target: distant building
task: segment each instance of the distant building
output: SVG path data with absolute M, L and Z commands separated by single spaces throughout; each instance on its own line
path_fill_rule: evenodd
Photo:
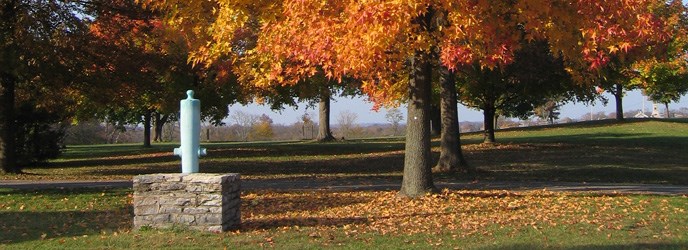
M 643 111 L 638 111 L 638 112 L 635 116 L 634 114 L 634 118 L 649 118 L 648 114 L 647 116 Z
M 661 118 L 662 116 L 663 115 L 659 112 L 659 108 L 657 104 L 655 103 L 653 103 L 653 110 L 651 116 L 651 117 L 656 118 Z

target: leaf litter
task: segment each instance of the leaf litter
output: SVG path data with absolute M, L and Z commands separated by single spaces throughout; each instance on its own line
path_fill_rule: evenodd
M 669 203 L 636 196 L 606 195 L 536 191 L 517 192 L 507 191 L 455 191 L 445 190 L 440 193 L 412 200 L 396 198 L 396 192 L 388 191 L 353 192 L 321 192 L 291 193 L 264 191 L 250 192 L 242 195 L 242 228 L 236 233 L 264 233 L 271 230 L 286 232 L 292 230 L 299 231 L 309 228 L 313 230 L 309 237 L 320 238 L 332 231 L 341 230 L 348 237 L 366 234 L 387 235 L 442 234 L 451 233 L 453 237 L 469 237 L 475 235 L 492 235 L 492 230 L 508 228 L 515 232 L 525 228 L 539 230 L 548 227 L 587 228 L 593 227 L 598 231 L 638 230 L 653 221 L 668 222 L 671 217 L 688 217 L 685 210 Z M 660 228 L 660 234 L 671 235 L 676 229 Z

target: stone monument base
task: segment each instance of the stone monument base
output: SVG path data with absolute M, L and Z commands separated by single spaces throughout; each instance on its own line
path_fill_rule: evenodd
M 238 228 L 241 222 L 240 211 L 241 200 L 240 195 L 240 174 L 152 174 L 136 176 L 133 180 L 134 198 L 134 228 L 138 229 L 145 226 L 157 228 L 167 228 L 178 226 L 204 231 L 219 232 Z

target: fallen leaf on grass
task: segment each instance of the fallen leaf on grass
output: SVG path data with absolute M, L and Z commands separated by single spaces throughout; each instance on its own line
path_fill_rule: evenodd
M 622 224 L 628 213 L 623 211 L 645 211 L 650 204 L 638 202 L 623 196 L 585 196 L 543 191 L 516 192 L 506 191 L 455 191 L 445 190 L 441 193 L 412 200 L 395 199 L 396 191 L 288 193 L 264 191 L 245 193 L 242 199 L 246 201 L 241 209 L 244 215 L 241 232 L 245 233 L 263 232 L 272 228 L 287 231 L 303 227 L 313 227 L 317 231 L 308 235 L 313 238 L 322 238 L 333 230 L 343 230 L 347 237 L 368 233 L 381 234 L 436 234 L 451 230 L 459 237 L 465 237 L 473 235 L 491 235 L 490 226 L 496 226 L 501 228 L 508 227 L 517 230 L 529 227 L 539 231 L 542 227 L 564 225 L 597 225 L 601 231 L 623 230 Z M 647 220 L 667 218 L 651 214 Z M 681 209 L 665 209 L 677 213 L 681 213 Z

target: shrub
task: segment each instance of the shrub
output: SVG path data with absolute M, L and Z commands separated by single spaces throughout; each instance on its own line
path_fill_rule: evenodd
M 23 167 L 30 166 L 45 162 L 46 160 L 59 157 L 63 148 L 64 130 L 63 126 L 59 125 L 61 121 L 61 117 L 44 109 L 38 109 L 33 105 L 21 105 L 17 111 L 17 124 L 16 135 L 17 165 Z

